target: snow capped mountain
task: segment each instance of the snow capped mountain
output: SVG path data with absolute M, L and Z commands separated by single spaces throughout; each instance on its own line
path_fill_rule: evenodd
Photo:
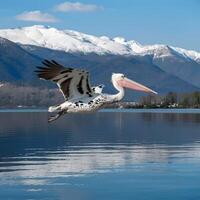
M 173 47 L 171 48 L 178 52 L 185 57 L 188 57 L 196 61 L 200 61 L 200 53 L 192 50 L 186 50 L 181 48 L 175 47 Z
M 67 30 L 62 31 L 54 28 L 42 26 L 33 26 L 31 27 L 20 28 L 14 29 L 10 29 L 0 30 L 0 36 L 17 43 L 23 44 L 34 45 L 52 49 L 57 50 L 61 50 L 67 52 L 79 52 L 87 54 L 88 53 L 92 53 L 103 54 L 107 53 L 112 54 L 126 54 L 130 52 L 127 47 L 110 39 L 107 37 L 97 37 L 80 33 L 75 31 Z
M 195 91 L 200 88 L 200 64 L 193 59 L 198 59 L 198 53 L 163 45 L 151 45 L 144 46 L 133 40 L 128 41 L 120 36 L 112 39 L 105 36 L 97 37 L 73 31 L 67 30 L 62 31 L 54 28 L 41 26 L 34 26 L 25 28 L 11 29 L 0 30 L 0 82 L 0 88 L 2 83 L 9 82 L 19 84 L 24 83 L 32 85 L 40 85 L 41 83 L 34 73 L 36 65 L 38 67 L 43 59 L 53 59 L 67 66 L 71 66 L 79 68 L 83 68 L 91 72 L 91 79 L 94 84 L 105 83 L 107 92 L 114 92 L 110 81 L 110 77 L 113 72 L 120 72 L 126 74 L 135 80 L 151 87 L 155 90 L 161 93 L 166 93 L 170 91 L 182 92 Z M 127 93 L 127 99 L 132 99 L 135 95 L 131 93 Z M 192 57 L 194 53 L 195 57 Z
M 33 45 L 47 48 L 56 50 L 60 50 L 71 53 L 84 53 L 82 54 L 95 53 L 101 55 L 107 54 L 122 55 L 153 55 L 154 58 L 159 58 L 171 56 L 174 52 L 185 58 L 191 59 L 197 62 L 200 62 L 200 53 L 193 51 L 175 47 L 164 45 L 142 45 L 137 42 L 133 40 L 128 41 L 121 37 L 117 37 L 112 39 L 108 37 L 104 36 L 98 37 L 70 30 L 59 30 L 55 28 L 39 25 L 35 25 L 35 26 L 19 28 L 11 29 L 0 29 L 0 37 L 2 37 L 17 43 L 28 45 Z

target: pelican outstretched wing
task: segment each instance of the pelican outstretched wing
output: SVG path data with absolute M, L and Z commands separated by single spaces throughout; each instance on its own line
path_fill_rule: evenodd
M 65 67 L 53 60 L 49 61 L 50 60 L 45 60 L 42 62 L 44 66 L 40 67 L 36 67 L 39 69 L 34 72 L 36 72 L 39 78 L 52 81 L 56 83 L 60 89 L 66 101 L 74 98 L 79 98 L 89 96 L 87 97 L 92 97 L 94 94 L 90 85 L 89 80 L 89 72 L 79 69 L 74 69 L 69 67 Z

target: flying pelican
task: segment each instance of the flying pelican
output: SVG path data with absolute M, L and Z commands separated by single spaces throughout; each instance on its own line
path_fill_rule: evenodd
M 52 116 L 48 119 L 48 122 L 54 121 L 64 114 L 69 113 L 87 112 L 91 112 L 97 110 L 101 108 L 105 105 L 111 103 L 120 101 L 124 95 L 124 88 L 128 88 L 131 89 L 145 92 L 150 93 L 157 94 L 156 92 L 145 86 L 141 84 L 126 78 L 123 74 L 119 73 L 113 73 L 111 79 L 114 86 L 118 92 L 117 94 L 106 94 L 102 93 L 103 85 L 100 85 L 96 87 L 91 87 L 89 80 L 89 72 L 80 69 L 76 69 L 65 67 L 53 60 L 49 61 L 44 59 L 42 67 L 36 67 L 39 69 L 35 71 L 39 78 L 52 81 L 57 84 L 65 99 L 65 102 L 58 105 L 49 107 L 48 111 L 57 113 L 56 115 Z

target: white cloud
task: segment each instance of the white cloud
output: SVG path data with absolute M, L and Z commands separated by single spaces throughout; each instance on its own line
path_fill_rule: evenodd
M 34 10 L 36 11 L 29 11 L 29 12 L 27 11 L 20 14 L 16 16 L 17 21 L 18 20 L 27 21 L 42 22 L 54 22 L 58 21 L 55 17 L 47 13 L 44 13 L 38 10 Z
M 65 12 L 75 11 L 78 12 L 90 12 L 102 9 L 104 8 L 101 6 L 96 5 L 92 4 L 85 4 L 78 2 L 63 2 L 65 3 L 58 4 L 55 8 L 56 11 Z

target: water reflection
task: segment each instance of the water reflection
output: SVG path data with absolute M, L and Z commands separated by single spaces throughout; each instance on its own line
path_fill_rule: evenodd
M 10 184 L 13 180 L 13 175 L 21 179 L 24 184 L 43 184 L 46 182 L 50 181 L 49 178 L 75 176 L 82 176 L 87 174 L 102 173 L 108 172 L 109 170 L 118 169 L 134 168 L 140 170 L 142 165 L 146 163 L 165 163 L 174 162 L 178 157 L 180 162 L 185 162 L 194 158 L 196 159 L 200 159 L 200 145 L 176 147 L 178 146 L 172 146 L 167 148 L 162 146 L 145 146 L 131 145 L 127 147 L 123 145 L 113 146 L 107 144 L 107 146 L 95 144 L 97 145 L 80 147 L 75 146 L 65 150 L 50 151 L 34 149 L 26 149 L 27 153 L 23 156 L 11 157 L 2 157 L 1 160 L 0 170 L 1 176 L 1 183 L 5 184 L 8 180 Z
M 200 121 L 200 114 L 190 113 L 141 113 L 143 119 L 149 121 L 158 121 L 162 120 L 171 122 L 176 122 L 174 123 L 181 122 L 186 122 L 199 123 Z
M 83 114 L 67 115 L 60 120 L 52 124 L 47 124 L 47 113 L 0 113 L 0 185 L 13 185 L 40 186 L 57 184 L 66 185 L 70 183 L 65 180 L 71 177 L 81 177 L 114 172 L 131 170 L 131 173 L 147 173 L 150 169 L 157 173 L 161 170 L 165 171 L 168 170 L 168 165 L 180 165 L 176 170 L 183 170 L 183 164 L 187 163 L 200 166 L 200 114 L 150 113 L 127 113 L 113 112 L 111 113 L 102 112 L 93 114 Z M 31 192 L 41 190 L 41 187 L 27 189 Z M 184 173 L 189 170 L 184 168 Z

